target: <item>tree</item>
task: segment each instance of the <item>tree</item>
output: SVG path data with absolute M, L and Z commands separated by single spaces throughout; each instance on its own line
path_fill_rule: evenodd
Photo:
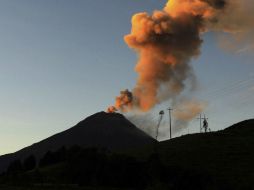
M 36 166 L 36 157 L 35 159 L 34 155 L 31 155 L 29 156 L 25 159 L 23 163 L 24 169 L 26 171 L 28 171 L 34 169 Z
M 17 160 L 12 161 L 9 165 L 7 170 L 9 174 L 10 173 L 14 173 L 22 171 L 23 167 L 21 162 L 18 158 Z
M 43 156 L 44 157 L 40 160 L 39 165 L 41 167 L 48 166 L 54 164 L 55 162 L 55 157 L 53 152 L 49 151 Z

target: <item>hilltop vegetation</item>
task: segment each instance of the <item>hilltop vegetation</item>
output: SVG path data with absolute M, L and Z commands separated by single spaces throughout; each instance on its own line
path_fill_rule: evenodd
M 207 178 L 199 174 L 201 173 L 190 172 L 184 169 L 169 167 L 160 161 L 158 154 L 152 153 L 147 160 L 143 160 L 130 156 L 121 154 L 111 153 L 104 150 L 100 150 L 92 148 L 88 149 L 83 149 L 77 146 L 76 146 L 66 150 L 63 147 L 61 150 L 54 152 L 47 152 L 39 162 L 39 166 L 28 171 L 24 166 L 21 161 L 16 160 L 11 163 L 8 170 L 1 178 L 1 184 L 4 184 L 8 186 L 33 186 L 46 184 L 51 186 L 62 185 L 70 185 L 87 187 L 128 188 L 142 189 L 151 188 L 159 188 L 167 189 L 170 187 L 171 189 L 188 188 L 185 184 L 192 185 L 196 187 L 203 187 L 205 184 Z M 192 180 L 194 176 L 200 178 L 199 182 Z M 182 183 L 181 180 L 189 181 L 186 184 Z M 200 185 L 200 180 L 204 181 Z

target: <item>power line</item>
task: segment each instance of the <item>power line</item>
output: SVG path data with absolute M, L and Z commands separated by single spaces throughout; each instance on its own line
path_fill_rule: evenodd
M 209 97 L 211 98 L 222 97 L 226 95 L 228 95 L 228 93 L 232 93 L 233 91 L 237 89 L 238 91 L 241 88 L 243 88 L 253 84 L 253 82 L 254 78 L 249 78 L 247 79 L 241 80 L 231 84 L 227 85 L 225 86 L 227 87 L 220 88 L 213 91 L 211 91 L 207 93 L 206 92 L 203 96 Z

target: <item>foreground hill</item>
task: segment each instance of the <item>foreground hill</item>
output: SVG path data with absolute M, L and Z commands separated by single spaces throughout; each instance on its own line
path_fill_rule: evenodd
M 247 120 L 234 125 L 221 131 L 209 133 L 193 134 L 180 137 L 171 140 L 155 143 L 151 146 L 140 147 L 134 146 L 123 154 L 119 154 L 96 149 L 86 149 L 79 147 L 73 147 L 63 151 L 57 152 L 44 156 L 44 162 L 38 167 L 28 171 L 21 168 L 8 172 L 0 177 L 0 183 L 10 185 L 15 184 L 32 185 L 30 189 L 38 189 L 39 185 L 47 184 L 50 189 L 54 189 L 55 185 L 59 185 L 63 187 L 67 185 L 79 185 L 83 188 L 92 187 L 95 189 L 109 189 L 107 188 L 129 189 L 182 190 L 188 189 L 203 190 L 254 190 L 254 120 Z M 122 117 L 120 114 L 115 116 Z
M 155 140 L 140 130 L 122 115 L 117 113 L 111 113 L 99 112 L 87 118 L 68 130 L 64 131 L 32 145 L 12 154 L 5 155 L 0 157 L 0 173 L 6 169 L 10 162 L 16 159 L 23 159 L 33 154 L 38 160 L 48 151 L 54 151 L 64 146 L 67 148 L 72 146 L 77 145 L 81 147 L 94 147 L 105 148 L 109 150 L 121 150 L 126 149 L 135 148 L 149 144 L 154 143 Z
M 210 187 L 219 185 L 222 189 L 254 189 L 254 120 L 248 120 L 236 124 L 224 130 L 216 132 L 203 134 L 197 134 L 189 135 L 162 142 L 158 145 L 158 153 L 163 161 L 167 166 L 186 170 L 208 176 L 209 178 Z M 201 179 L 192 179 L 196 181 Z

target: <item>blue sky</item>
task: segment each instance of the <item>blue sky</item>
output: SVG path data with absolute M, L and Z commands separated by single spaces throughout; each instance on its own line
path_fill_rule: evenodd
M 0 118 L 0 154 L 12 152 L 31 144 L 70 127 L 91 114 L 105 109 L 114 102 L 114 97 L 119 94 L 120 90 L 133 87 L 137 76 L 133 69 L 135 65 L 137 56 L 123 41 L 123 36 L 129 33 L 131 27 L 130 20 L 134 13 L 146 11 L 151 12 L 156 9 L 161 9 L 167 0 L 141 0 L 137 1 L 99 0 L 45 0 L 41 1 L 27 0 L 0 0 Z M 253 57 L 250 52 L 234 53 L 220 49 L 217 34 L 209 33 L 204 35 L 204 43 L 202 47 L 202 55 L 191 62 L 199 82 L 199 89 L 196 93 L 196 96 L 208 102 L 206 113 L 210 120 L 209 124 L 213 130 L 218 130 L 238 121 L 254 117 L 254 100 L 253 96 L 254 88 L 254 68 Z M 189 132 L 198 132 L 198 121 L 190 122 Z

